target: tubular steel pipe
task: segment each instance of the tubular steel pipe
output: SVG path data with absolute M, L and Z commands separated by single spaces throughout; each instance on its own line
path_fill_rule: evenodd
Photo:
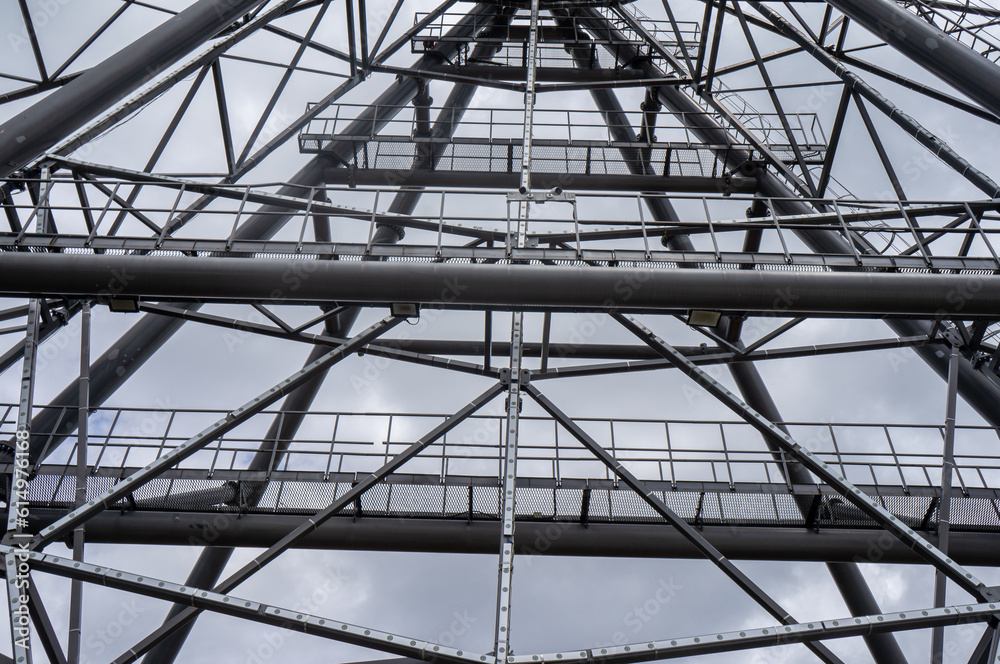
M 91 406 L 99 406 L 114 393 L 180 328 L 184 321 L 160 316 L 144 316 L 91 365 Z M 47 438 L 32 436 L 30 454 L 32 464 L 42 457 L 44 448 L 54 450 L 76 426 L 72 418 L 64 417 L 65 409 L 73 407 L 77 402 L 76 387 L 74 383 L 65 389 L 33 418 L 32 427 L 55 433 Z M 418 92 L 418 82 L 411 78 L 398 78 L 344 132 L 379 130 Z M 239 239 L 266 239 L 272 237 L 291 217 L 289 209 L 265 205 L 247 219 L 236 234 Z M 321 156 L 313 159 L 289 180 L 289 184 L 279 190 L 278 194 L 298 196 L 321 184 L 324 170 L 333 164 L 329 158 Z M 496 11 L 490 5 L 477 5 L 448 33 L 457 36 L 469 34 L 480 24 L 480 16 Z M 459 45 L 453 41 L 443 41 L 434 53 L 423 56 L 419 62 L 428 62 L 453 57 Z M 333 148 L 341 159 L 349 158 L 350 148 L 349 144 Z M 107 286 L 114 290 L 126 275 L 122 274 Z M 9 453 L 0 450 L 0 460 L 9 459 Z M 196 311 L 200 304 L 187 305 Z
M 681 270 L 523 265 L 473 265 L 430 263 L 270 260 L 206 257 L 42 254 L 0 253 L 0 296 L 31 296 L 108 297 L 108 283 L 118 283 L 116 296 L 158 299 L 196 299 L 206 301 L 262 301 L 385 304 L 411 302 L 443 308 L 487 308 L 657 311 L 698 308 L 724 311 L 795 314 L 931 317 L 946 314 L 968 317 L 995 316 L 1000 309 L 1000 275 L 958 275 Z M 294 290 L 288 285 L 289 277 L 297 275 Z
M 944 33 L 890 0 L 826 0 L 828 4 L 836 8 L 911 60 L 1000 117 L 1000 67 L 970 48 Z
M 736 175 L 723 177 L 601 174 L 576 174 L 532 172 L 536 190 L 568 186 L 575 191 L 644 191 L 687 193 L 754 193 L 758 186 L 756 179 Z M 340 168 L 331 168 L 326 171 L 324 178 L 328 184 L 347 184 L 351 182 L 361 186 L 379 186 L 389 182 L 402 187 L 450 187 L 484 189 L 516 189 L 519 182 L 519 173 L 489 172 L 489 179 L 484 181 L 482 173 L 474 171 L 424 170 L 402 171 L 390 169 L 362 169 L 350 172 Z M 655 205 L 664 199 L 649 197 L 648 202 Z M 572 178 L 572 185 L 567 185 L 567 177 Z
M 168 68 L 189 52 L 256 7 L 263 4 L 264 0 L 201 0 L 196 3 L 9 120 L 0 127 L 0 178 L 4 178 L 42 154 L 60 139 L 78 129 L 101 112 Z
M 326 377 L 325 371 L 289 395 L 272 423 L 262 444 L 249 463 L 248 471 L 266 471 L 278 465 L 305 417 Z M 192 569 L 186 582 L 189 586 L 207 588 L 215 585 L 234 551 L 233 547 L 206 547 Z M 431 133 L 435 136 L 452 137 L 478 86 L 467 84 L 461 84 L 454 87 L 439 116 Z M 144 660 L 147 664 L 169 664 L 175 661 L 195 623 L 192 619 L 182 625 L 148 652 Z M 354 308 L 344 311 L 326 324 L 326 332 L 332 336 L 347 335 L 361 310 Z M 412 214 L 422 194 L 420 190 L 398 191 L 388 210 L 405 215 Z M 243 486 L 239 496 L 240 504 L 256 506 L 266 490 L 267 482 L 255 482 Z M 390 226 L 380 226 L 372 242 L 394 244 L 404 237 L 401 229 Z M 443 149 L 443 144 L 428 154 L 418 154 L 414 160 L 414 167 L 437 161 Z M 162 625 L 167 624 L 186 609 L 185 605 L 173 604 Z M 311 352 L 305 363 L 310 364 L 331 348 L 317 345 Z M 496 47 L 479 45 L 474 51 L 477 57 L 492 57 Z M 509 21 L 509 15 L 503 13 L 504 21 Z
M 696 102 L 678 87 L 662 86 L 656 89 L 660 99 L 669 109 L 679 114 L 682 121 L 706 144 L 734 146 L 735 142 L 720 124 L 708 116 Z M 1000 386 L 994 378 L 974 369 L 969 361 L 962 359 L 959 369 L 959 393 L 980 415 L 994 426 L 1000 426 Z M 851 254 L 851 247 L 843 236 L 831 231 L 800 229 L 795 232 L 812 250 L 821 253 Z M 788 186 L 770 171 L 757 171 L 761 195 L 778 199 L 789 199 L 795 196 Z M 947 354 L 937 348 L 920 347 L 915 351 L 939 376 L 946 377 L 948 370 Z M 931 327 L 929 322 L 913 320 L 889 319 L 886 323 L 900 336 L 927 335 Z M 778 214 L 811 214 L 816 211 L 804 201 L 776 200 L 774 204 Z M 584 22 L 606 32 L 612 28 L 600 14 L 590 9 L 581 9 L 579 14 Z M 738 167 L 750 157 L 744 150 L 729 149 L 725 155 L 731 168 Z M 649 61 L 639 59 L 638 64 L 649 78 L 664 76 L 664 72 Z M 635 49 L 621 46 L 621 56 L 627 59 L 635 59 L 638 53 Z
M 823 65 L 840 78 L 851 91 L 865 98 L 912 137 L 972 184 L 992 198 L 1000 197 L 1000 186 L 983 172 L 973 166 L 945 143 L 918 123 L 915 119 L 900 110 L 879 92 L 849 70 L 833 56 L 802 33 L 772 9 L 755 0 L 749 0 L 751 5 L 771 22 L 783 35 L 796 43 Z M 992 80 L 999 80 L 1000 69 L 979 55 L 969 52 L 992 69 Z M 990 87 L 981 81 L 978 86 L 981 90 Z M 911 17 L 916 22 L 930 28 L 914 17 Z M 872 5 L 880 4 L 885 0 L 879 0 Z M 946 40 L 960 46 L 956 41 Z M 910 15 L 900 8 L 903 14 Z M 994 94 L 999 101 L 1000 96 Z
M 855 563 L 828 563 L 827 567 L 851 612 L 856 615 L 879 614 L 881 610 Z M 779 422 L 783 420 L 768 390 L 755 366 L 748 363 L 730 363 L 729 368 L 741 392 L 748 403 L 772 421 Z M 593 90 L 592 95 L 611 130 L 618 130 L 615 140 L 629 140 L 624 123 L 625 116 L 613 92 L 602 90 Z M 866 644 L 878 664 L 905 664 L 905 659 L 894 636 L 890 634 L 873 634 L 865 637 Z M 780 467 L 792 482 L 798 484 L 814 482 L 811 474 L 792 459 Z M 672 236 L 669 241 L 671 247 L 678 250 L 689 250 L 694 248 L 687 236 Z M 654 217 L 661 221 L 678 218 L 668 202 L 666 209 L 655 207 L 651 210 Z M 646 171 L 642 163 L 631 160 L 625 158 L 632 173 Z M 651 105 L 659 100 L 648 90 L 644 104 Z M 809 501 L 797 501 L 803 515 L 807 514 Z M 727 330 L 731 329 L 729 317 L 723 317 L 722 326 Z M 573 50 L 577 65 L 581 66 L 579 50 Z M 643 127 L 647 135 L 653 131 L 653 127 Z M 775 456 L 780 456 L 778 450 L 769 444 Z M 738 335 L 738 328 L 733 331 Z
M 88 521 L 87 540 L 94 543 L 189 545 L 193 539 L 216 546 L 267 547 L 302 522 L 303 515 L 146 512 L 104 511 Z M 808 528 L 752 526 L 743 528 L 704 525 L 701 533 L 725 555 L 734 559 L 863 562 L 918 564 L 921 560 L 908 548 L 881 530 L 826 527 L 818 532 Z M 368 517 L 359 519 L 345 516 L 331 518 L 295 546 L 299 548 L 495 554 L 500 525 L 498 521 L 454 519 Z M 677 531 L 664 524 L 614 524 L 589 522 L 586 527 L 576 522 L 519 520 L 517 554 L 536 555 L 663 558 L 700 558 L 696 550 Z M 1000 537 L 997 533 L 952 532 L 949 554 L 962 565 L 994 565 Z M 65 513 L 45 508 L 32 508 L 29 527 L 34 531 L 44 527 Z

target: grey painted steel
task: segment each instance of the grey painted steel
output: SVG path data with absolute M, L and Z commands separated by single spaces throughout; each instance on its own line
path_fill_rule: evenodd
M 826 0 L 828 4 L 835 7 L 907 57 L 1000 117 L 1000 67 L 967 46 L 959 42 L 890 0 Z
M 704 114 L 703 109 L 678 87 L 662 86 L 656 90 L 660 100 L 680 115 L 696 135 L 708 145 L 730 145 L 735 142 L 722 127 Z M 959 391 L 965 401 L 994 426 L 1000 426 L 1000 381 L 972 368 L 968 361 L 960 362 Z M 815 252 L 821 253 L 850 255 L 853 251 L 844 236 L 828 231 L 796 230 L 796 234 Z M 782 199 L 791 199 L 794 195 L 790 188 L 772 172 L 758 172 L 762 195 Z M 898 334 L 905 337 L 928 334 L 931 324 L 920 321 L 889 319 L 888 324 Z M 918 355 L 942 377 L 947 377 L 947 356 L 939 348 L 917 348 Z M 815 210 L 803 201 L 781 200 L 774 203 L 779 214 L 815 214 Z M 608 30 L 609 24 L 599 14 L 591 10 L 581 10 L 581 15 L 586 17 L 600 29 Z M 737 167 L 749 157 L 734 150 L 728 153 L 731 167 Z M 651 64 L 643 61 L 640 65 L 649 77 L 664 76 L 663 71 Z M 632 59 L 638 54 L 633 50 L 625 54 Z
M 840 528 L 814 529 L 759 526 L 736 529 L 729 526 L 703 525 L 700 533 L 725 556 L 732 559 L 831 562 L 868 562 L 919 564 L 923 561 L 908 548 L 884 532 L 870 529 Z M 265 548 L 300 524 L 302 516 L 249 514 L 227 519 L 226 529 L 213 528 L 213 521 L 222 518 L 218 512 L 200 513 L 149 511 L 133 512 L 106 511 L 88 520 L 87 541 L 94 543 L 152 545 L 210 544 L 209 552 L 225 547 Z M 331 550 L 379 550 L 439 553 L 496 554 L 496 545 L 502 528 L 496 520 L 364 517 L 345 516 L 332 518 L 296 544 L 296 548 Z M 517 555 L 530 555 L 643 558 L 700 558 L 700 553 L 677 530 L 663 525 L 589 523 L 518 520 Z M 962 565 L 995 565 L 1000 539 L 998 532 L 951 532 L 949 554 Z M 33 507 L 30 528 L 41 529 L 63 514 L 57 510 Z M 555 528 L 560 534 L 558 538 L 549 537 Z
M 700 532 L 681 518 L 667 506 L 663 499 L 651 490 L 553 403 L 530 384 L 524 389 L 538 404 L 590 451 L 645 502 L 685 537 L 700 552 L 711 561 L 742 590 L 770 615 L 786 625 L 793 624 L 797 621 L 780 605 L 735 565 L 708 542 Z M 831 664 L 842 661 L 822 644 L 811 643 L 806 646 L 820 659 Z
M 995 316 L 1000 309 L 1000 275 L 949 275 L 681 270 L 521 265 L 476 265 L 317 261 L 309 263 L 309 278 L 285 296 L 287 302 L 372 303 L 415 302 L 434 306 L 467 307 L 549 308 L 567 310 L 661 310 L 701 308 L 728 311 L 770 312 L 780 308 L 785 314 L 854 314 L 880 317 L 898 315 L 933 316 L 949 312 L 964 317 Z M 130 276 L 119 295 L 158 299 L 199 299 L 205 301 L 271 301 L 276 288 L 281 293 L 283 277 L 301 261 L 174 257 L 0 253 L 0 295 L 66 294 L 79 297 L 100 297 L 115 274 Z M 621 284 L 635 284 L 625 298 Z M 956 292 L 969 292 L 968 299 L 955 299 Z
M 282 405 L 282 411 L 272 423 L 261 447 L 250 461 L 248 470 L 266 470 L 277 466 L 295 435 L 325 378 L 325 372 L 316 376 L 290 395 Z M 233 548 L 206 547 L 190 573 L 187 584 L 199 587 L 210 587 L 215 585 L 233 553 Z M 477 88 L 473 85 L 456 85 L 450 94 L 432 131 L 432 135 L 451 136 Z M 195 622 L 191 619 L 149 651 L 143 661 L 147 664 L 168 664 L 175 661 Z M 407 215 L 412 214 L 421 196 L 421 191 L 400 191 L 395 196 L 389 208 L 390 212 Z M 357 308 L 345 311 L 326 324 L 326 333 L 331 336 L 347 334 L 360 312 Z M 400 227 L 380 225 L 372 242 L 391 245 L 403 238 Z M 263 494 L 266 482 L 253 485 L 238 497 L 245 504 L 256 505 Z M 418 154 L 414 160 L 414 166 L 425 164 L 428 158 L 437 161 L 442 147 L 430 155 Z M 170 622 L 187 607 L 175 603 L 164 620 L 164 625 Z M 329 225 L 317 222 L 317 240 L 329 239 Z M 305 364 L 313 363 L 329 347 L 318 346 L 309 355 Z M 476 57 L 490 57 L 494 49 L 478 46 L 473 51 Z M 324 172 L 325 176 L 342 169 L 327 168 Z
M 853 563 L 827 562 L 827 568 L 852 615 L 865 615 L 881 613 L 881 609 L 857 565 Z M 789 432 L 779 411 L 755 366 L 751 362 L 729 363 L 729 369 L 746 402 L 765 417 L 777 424 L 785 434 Z M 906 660 L 894 636 L 890 633 L 864 635 L 864 640 L 877 664 L 906 664 Z M 808 484 L 814 481 L 810 472 L 793 459 L 788 458 L 765 436 L 764 441 L 777 459 L 784 461 L 777 466 L 792 484 Z M 797 499 L 796 503 L 804 516 L 809 513 L 810 500 Z M 742 349 L 742 343 L 737 340 L 732 341 Z
M 862 491 L 827 463 L 817 459 L 813 452 L 803 447 L 755 410 L 634 319 L 612 312 L 612 317 L 653 348 L 728 408 L 741 417 L 783 451 L 798 460 L 821 480 L 834 488 L 849 502 L 891 534 L 914 550 L 927 562 L 943 572 L 953 581 L 972 595 L 984 599 L 994 598 L 997 592 L 921 537 L 882 506 L 880 502 Z
M 443 188 L 448 187 L 515 190 L 520 179 L 519 173 L 491 173 L 486 181 L 482 173 L 470 171 L 442 171 L 422 170 L 400 171 L 389 169 L 360 169 L 350 172 L 341 168 L 327 169 L 324 179 L 328 184 L 347 184 L 351 182 L 363 186 L 384 186 L 387 181 L 395 185 Z M 572 189 L 578 191 L 642 191 L 700 193 L 753 193 L 758 187 L 755 179 L 744 177 L 717 178 L 694 176 L 572 174 Z M 567 174 L 532 173 L 535 189 L 549 189 L 566 184 Z
M 248 12 L 262 4 L 264 0 L 201 0 L 30 107 L 0 126 L 0 178 L 6 177 L 53 146 L 61 138 L 70 134 L 113 104 L 175 63 L 182 57 Z
M 750 4 L 776 26 L 783 35 L 794 41 L 831 71 L 841 78 L 849 89 L 865 98 L 917 141 L 982 191 L 992 198 L 1000 197 L 1000 186 L 983 172 L 973 166 L 939 138 L 918 123 L 915 119 L 903 112 L 876 90 L 850 71 L 833 56 L 806 36 L 772 9 L 755 0 L 749 0 Z M 983 78 L 979 83 L 979 89 L 989 88 L 982 82 L 992 80 L 1000 82 L 1000 68 L 970 50 L 970 54 L 993 70 L 992 76 Z M 944 40 L 962 48 L 969 49 L 944 36 Z M 871 5 L 892 4 L 882 0 L 877 0 Z M 914 21 L 930 30 L 929 26 L 913 17 Z M 993 94 L 997 98 L 1000 109 L 1000 94 Z M 901 13 L 909 14 L 900 8 Z
M 91 405 L 99 406 L 114 393 L 183 325 L 183 321 L 156 316 L 145 316 L 91 365 Z M 40 430 L 55 431 L 57 423 L 62 422 L 62 428 L 46 441 L 32 436 L 30 453 L 33 464 L 45 456 L 42 452 L 54 450 L 75 427 L 75 421 L 63 417 L 64 409 L 76 405 L 76 385 L 66 387 L 52 402 L 52 407 L 42 409 L 33 422 Z M 414 79 L 400 78 L 393 82 L 358 119 L 344 130 L 356 133 L 362 128 L 381 127 L 418 92 L 418 84 Z M 292 217 L 289 209 L 279 205 L 263 205 L 236 233 L 237 239 L 269 239 Z M 318 157 L 312 160 L 290 179 L 288 186 L 280 188 L 276 195 L 295 197 L 322 183 L 322 172 L 333 164 L 328 157 Z M 487 5 L 476 5 L 452 31 L 457 35 L 467 34 L 480 24 L 482 15 L 494 13 L 495 9 Z M 448 42 L 439 46 L 438 52 L 423 56 L 422 60 L 432 61 L 454 55 L 455 42 Z M 108 281 L 107 288 L 114 289 L 121 280 Z M 0 449 L 0 460 L 8 458 Z M 191 305 L 195 311 L 200 305 Z
M 299 521 L 299 525 L 215 587 L 212 592 L 219 593 L 228 593 L 284 552 L 299 542 L 375 485 L 490 402 L 503 391 L 503 384 L 496 383 L 455 413 L 436 426 L 415 442 L 386 462 L 383 466 L 360 481 L 325 508 L 309 518 Z M 115 660 L 113 664 L 125 664 L 136 660 L 149 649 L 198 615 L 202 609 L 189 607 L 146 637 L 126 653 Z M 435 658 L 434 653 L 428 653 L 429 658 Z M 398 654 L 411 654 L 407 651 Z

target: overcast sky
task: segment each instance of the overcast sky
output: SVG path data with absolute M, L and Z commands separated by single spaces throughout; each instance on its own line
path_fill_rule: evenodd
M 775 622 L 713 566 L 703 561 L 519 557 L 515 564 L 511 641 L 514 654 L 581 648 L 767 625 Z M 238 589 L 241 596 L 484 653 L 493 648 L 497 556 L 291 550 Z M 910 351 L 897 350 L 759 363 L 759 369 L 786 421 L 943 424 L 946 385 Z M 186 324 L 107 405 L 233 409 L 298 369 L 310 350 L 306 346 Z M 333 369 L 314 405 L 318 411 L 452 413 L 489 386 L 489 380 L 405 364 L 375 365 L 372 357 L 349 358 Z M 541 389 L 572 416 L 731 420 L 732 414 L 675 372 L 641 373 L 545 383 Z M 203 615 L 180 658 L 186 662 L 345 662 L 383 658 L 375 652 L 214 615 Z M 160 624 L 169 604 L 88 585 L 84 621 L 84 662 L 104 664 Z M 869 75 L 862 76 L 992 178 L 1000 179 L 995 153 L 1000 129 Z M 835 618 L 849 614 L 822 564 L 742 562 L 738 565 L 799 620 Z M 135 169 L 143 166 L 194 77 L 190 76 L 74 157 Z M 218 174 L 226 169 L 217 110 L 209 76 L 156 169 L 168 173 Z M 872 108 L 873 117 L 910 199 L 977 200 L 981 195 Z M 115 0 L 27 0 L 50 73 L 122 4 Z M 223 68 L 237 152 L 241 151 L 282 72 L 277 68 L 227 58 Z M 860 198 L 891 197 L 891 190 L 856 110 L 851 109 L 833 172 L 842 189 Z M 343 80 L 347 67 L 335 58 L 309 51 L 300 65 L 326 73 L 296 72 L 257 142 L 258 148 Z M 88 561 L 182 583 L 199 551 L 193 548 L 87 545 Z M 861 567 L 884 611 L 923 608 L 932 605 L 932 573 L 921 567 L 870 564 Z M 42 348 L 35 403 L 44 404 L 72 380 L 79 368 L 79 323 L 75 320 Z M 893 336 L 883 322 L 811 319 L 785 334 L 776 347 Z M 26 78 L 37 77 L 16 1 L 0 0 L 0 73 Z M 164 13 L 133 5 L 67 71 L 88 68 L 164 19 Z M 828 136 L 840 95 L 839 88 L 815 85 L 782 92 L 785 109 L 815 113 Z M 426 316 L 410 333 L 419 338 L 479 338 L 483 314 L 453 312 Z M 292 139 L 241 181 L 246 184 L 284 182 L 310 159 Z M 482 226 L 501 227 L 505 191 L 448 198 L 448 215 L 483 215 Z M 802 645 L 708 657 L 704 661 L 778 664 L 817 661 Z M 582 219 L 637 220 L 635 199 L 581 197 L 579 213 Z M 828 73 L 802 54 L 769 65 L 776 84 L 831 80 Z M 260 33 L 233 48 L 231 55 L 288 62 L 296 44 Z M 69 582 L 37 574 L 37 584 L 60 633 L 66 632 Z M 94 317 L 94 357 L 139 318 L 97 308 Z M 236 202 L 213 206 L 224 214 L 200 216 L 180 233 L 185 237 L 226 237 Z M 881 66 L 958 94 L 887 48 L 863 52 Z M 314 39 L 346 51 L 342 2 L 333 3 Z M 520 94 L 481 88 L 468 119 L 483 118 L 489 109 L 520 107 Z M 677 320 L 647 316 L 642 319 L 674 345 L 706 341 Z M 719 64 L 735 63 L 750 56 L 737 22 L 726 20 Z M 539 109 L 593 109 L 587 92 L 539 96 Z M 946 661 L 964 662 L 981 633 L 977 627 L 947 630 L 955 651 Z M 343 98 L 345 103 L 368 104 L 394 77 L 378 73 Z M 387 43 L 412 24 L 414 13 L 433 8 L 433 0 L 405 0 Z M 553 341 L 573 341 L 583 328 L 580 316 L 553 315 Z M 847 662 L 871 661 L 860 638 L 827 642 Z M 925 630 L 899 636 L 903 649 L 916 662 L 925 658 L 930 634 Z M 635 341 L 610 319 L 586 339 L 596 344 Z M 563 228 L 569 207 L 537 209 L 536 228 Z M 370 41 L 379 34 L 392 2 L 368 2 Z M 15 403 L 20 373 L 16 367 L 0 376 L 0 403 Z M 337 239 L 363 242 L 369 229 L 363 224 L 336 220 Z M 679 20 L 700 20 L 704 5 L 694 0 L 677 0 L 672 4 Z M 170 208 L 176 192 L 147 189 L 139 206 Z M 994 442 L 970 435 L 957 441 L 960 451 L 992 453 Z M 335 193 L 335 202 L 371 208 L 374 196 L 361 191 Z M 357 424 L 358 434 L 379 445 L 384 418 Z M 618 97 L 637 123 L 641 90 L 622 89 Z M 746 202 L 712 203 L 717 218 L 739 218 Z M 277 22 L 288 29 L 304 33 L 315 9 Z M 494 340 L 509 339 L 510 314 L 494 315 Z M 761 80 L 752 69 L 727 79 L 730 87 L 758 85 Z M 528 314 L 524 339 L 541 340 L 542 316 Z M 68 212 L 58 215 L 62 232 L 79 233 L 84 222 Z M 684 218 L 704 219 L 700 201 L 677 201 Z M 784 321 L 747 323 L 748 343 Z M 0 105 L 0 120 L 28 107 L 40 97 Z M 416 213 L 437 216 L 441 198 L 428 193 Z M 641 0 L 635 5 L 655 19 L 665 17 L 660 2 Z M 215 305 L 203 311 L 250 317 L 248 308 Z M 260 552 L 245 549 L 234 554 L 226 575 Z M 970 408 L 959 403 L 959 424 L 984 424 Z M 288 320 L 303 321 L 317 314 L 313 308 L 287 308 Z M 771 108 L 765 94 L 749 92 L 743 98 L 761 111 Z M 802 14 L 816 26 L 822 5 L 801 3 Z M 869 44 L 872 37 L 854 25 L 847 45 Z M 766 53 L 788 44 L 754 31 Z M 354 329 L 361 330 L 387 312 L 364 311 Z M 404 66 L 416 58 L 405 45 L 389 63 Z M 437 105 L 446 99 L 449 86 L 435 81 L 430 88 Z M 1000 584 L 997 569 L 975 570 L 987 584 Z M 72 187 L 62 187 L 53 199 L 73 206 Z M 190 0 L 159 0 L 159 5 L 180 11 Z M 26 83 L 0 78 L 0 95 Z M 263 431 L 271 420 L 262 416 L 243 429 Z M 131 219 L 122 234 L 149 234 Z M 661 140 L 677 123 L 661 115 Z M 407 242 L 434 242 L 430 234 L 410 233 Z M 415 439 L 423 431 L 415 424 L 397 436 Z M 300 228 L 292 223 L 277 237 L 296 238 Z M 656 448 L 656 439 L 636 436 L 636 445 Z M 960 602 L 967 596 L 952 587 L 948 600 Z M 712 373 L 735 390 L 727 371 Z M 526 402 L 525 415 L 541 415 L 535 405 Z M 502 397 L 485 411 L 502 413 Z M 530 435 L 547 441 L 540 425 Z M 17 335 L 3 335 L 4 351 Z M 516 123 L 502 131 L 519 137 Z M 538 115 L 556 123 L 556 113 Z M 16 303 L 0 299 L 0 310 Z M 535 465 L 524 474 L 544 473 Z

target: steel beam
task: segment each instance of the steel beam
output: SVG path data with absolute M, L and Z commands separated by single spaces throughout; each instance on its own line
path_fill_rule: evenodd
M 5 178 L 56 144 L 58 140 L 79 128 L 110 106 L 175 63 L 186 54 L 259 5 L 265 0 L 201 0 L 142 37 L 9 120 L 0 127 L 0 178 Z
M 1000 67 L 970 48 L 944 33 L 891 0 L 825 0 L 830 4 L 911 60 L 1000 117 Z
M 823 481 L 833 487 L 849 502 L 914 551 L 927 562 L 942 572 L 973 596 L 986 600 L 994 598 L 995 591 L 898 520 L 876 500 L 865 494 L 828 464 L 816 458 L 815 453 L 803 447 L 756 411 L 642 325 L 629 317 L 613 313 L 612 317 L 632 332 L 705 389 L 709 393 L 765 436 L 768 440 L 801 463 Z
M 787 611 L 757 585 L 744 573 L 709 543 L 699 531 L 682 519 L 666 505 L 662 498 L 649 488 L 553 403 L 529 383 L 524 389 L 537 403 L 589 450 L 644 501 L 677 530 L 696 548 L 769 614 L 786 625 L 795 624 L 795 620 Z M 806 646 L 822 661 L 830 663 L 842 662 L 839 658 L 821 644 L 812 643 Z
M 167 469 L 181 461 L 274 403 L 309 380 L 313 375 L 328 368 L 351 354 L 386 331 L 401 323 L 405 319 L 398 317 L 390 317 L 380 321 L 317 360 L 233 411 L 195 436 L 162 455 L 136 473 L 124 479 L 85 505 L 72 511 L 63 518 L 51 525 L 33 539 L 34 549 L 51 541 L 137 489 Z
M 699 528 L 704 537 L 726 557 L 736 560 L 764 560 L 829 562 L 875 562 L 897 564 L 923 564 L 922 559 L 887 534 L 871 529 L 825 527 L 819 531 L 798 527 L 749 526 L 743 527 L 704 525 Z M 139 510 L 130 512 L 104 511 L 86 522 L 88 543 L 190 546 L 193 540 L 211 542 L 210 552 L 226 547 L 266 548 L 301 523 L 301 515 L 248 513 L 229 520 L 226 529 L 211 529 L 220 512 L 168 512 Z M 370 516 L 358 520 L 349 515 L 334 517 L 295 544 L 295 548 L 327 550 L 400 551 L 432 553 L 461 553 L 495 555 L 502 527 L 498 521 Z M 576 522 L 523 519 L 518 519 L 516 555 L 584 556 L 588 557 L 694 559 L 702 556 L 676 529 L 639 524 L 589 522 L 585 527 Z M 964 566 L 994 566 L 1000 541 L 998 533 L 953 531 L 950 536 L 949 555 Z M 65 512 L 35 506 L 31 512 L 30 527 L 39 530 L 52 523 Z M 556 539 L 545 534 L 559 529 Z
M 485 180 L 482 173 L 470 171 L 430 170 L 356 169 L 350 172 L 341 168 L 327 169 L 324 179 L 328 184 L 345 184 L 352 183 L 362 186 L 384 186 L 389 182 L 395 186 L 448 187 L 515 190 L 520 179 L 519 173 L 489 173 Z M 738 176 L 729 177 L 641 175 L 572 174 L 572 189 L 579 191 L 644 191 L 690 193 L 754 193 L 758 187 L 756 179 Z M 536 189 L 548 189 L 565 184 L 566 174 L 532 172 Z
M 30 566 L 41 571 L 169 601 L 190 603 L 193 611 L 206 610 L 365 647 L 431 662 L 444 661 L 450 664 L 481 664 L 487 657 L 440 645 L 299 612 L 295 610 L 260 603 L 214 591 L 206 591 L 116 569 L 75 562 L 39 552 L 31 552 L 28 557 Z M 605 648 L 596 653 L 588 649 L 554 653 L 511 656 L 506 660 L 512 664 L 531 664 L 535 662 L 564 660 L 574 664 L 596 660 L 613 664 L 628 664 L 700 654 L 733 651 L 792 643 L 803 643 L 812 650 L 827 650 L 819 641 L 885 631 L 897 631 L 992 620 L 998 609 L 998 603 L 980 603 L 868 616 L 855 616 L 806 624 L 784 623 L 778 626 L 645 642 Z M 13 547 L 0 546 L 0 551 L 8 558 L 13 552 Z
M 669 310 L 706 309 L 733 312 L 771 312 L 780 307 L 785 315 L 937 316 L 948 313 L 966 318 L 995 316 L 1000 307 L 1000 277 L 992 275 L 951 275 L 684 270 L 656 270 L 631 268 L 519 265 L 477 265 L 317 261 L 309 263 L 309 279 L 303 280 L 296 291 L 287 293 L 285 302 L 372 303 L 414 302 L 434 306 L 466 308 L 497 307 L 567 310 Z M 158 299 L 198 299 L 204 301 L 269 301 L 290 270 L 302 269 L 301 261 L 147 256 L 35 254 L 0 253 L 0 294 L 12 296 L 58 294 L 70 297 L 108 297 L 108 284 L 128 280 L 117 288 L 116 296 Z M 626 299 L 619 290 L 622 283 L 635 284 Z M 957 299 L 955 293 L 969 293 L 967 298 Z M 544 281 L 546 289 L 536 287 Z

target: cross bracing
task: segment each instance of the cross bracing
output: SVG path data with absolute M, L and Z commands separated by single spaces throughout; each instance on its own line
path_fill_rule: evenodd
M 320 0 L 186 2 L 35 3 L 23 0 L 3 10 L 12 52 L 0 74 L 3 231 L 0 235 L 0 383 L 9 522 L 5 547 L 14 661 L 92 661 L 87 626 L 99 612 L 93 583 L 172 603 L 161 626 L 100 651 L 102 661 L 170 662 L 221 642 L 204 628 L 219 614 L 368 649 L 338 660 L 373 659 L 372 650 L 418 660 L 537 662 L 569 659 L 645 661 L 756 649 L 808 661 L 909 660 L 992 662 L 997 650 L 993 551 L 997 516 L 995 438 L 1000 418 L 996 207 L 997 10 L 984 2 L 535 2 L 425 6 Z M 244 596 L 242 584 L 258 574 L 275 592 L 274 569 L 301 548 L 491 553 L 499 571 L 486 640 L 461 645 Z M 671 610 L 660 634 L 602 643 L 532 611 L 532 559 L 539 554 L 703 559 L 698 580 L 746 614 Z M 798 598 L 773 592 L 774 578 L 732 560 L 823 561 L 828 614 L 806 613 Z M 134 572 L 94 557 L 99 545 L 204 548 L 191 571 Z M 935 581 L 912 575 L 903 607 L 862 575 L 879 561 L 934 571 Z M 55 577 L 70 579 L 68 612 L 50 598 Z M 254 546 L 265 551 L 234 573 L 226 563 Z M 240 523 L 210 537 L 206 524 L 234 514 Z M 548 640 L 532 636 L 524 620 L 551 625 Z M 15 593 L 23 573 L 32 592 Z

